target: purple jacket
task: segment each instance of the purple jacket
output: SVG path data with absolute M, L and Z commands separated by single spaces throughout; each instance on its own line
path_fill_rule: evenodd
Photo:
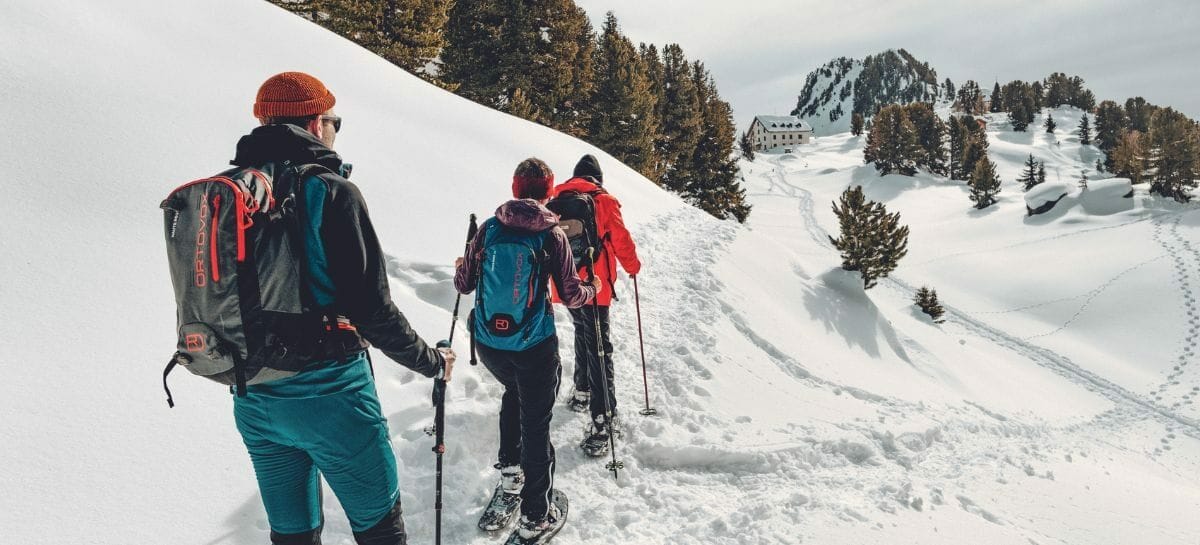
M 550 275 L 561 298 L 568 308 L 578 308 L 589 302 L 596 294 L 596 287 L 582 283 L 575 270 L 572 252 L 566 235 L 558 226 L 557 215 L 533 199 L 509 200 L 496 210 L 495 217 L 503 226 L 533 232 L 551 231 L 546 247 L 549 253 Z M 476 234 L 464 259 L 463 265 L 456 270 L 454 281 L 457 292 L 464 294 L 473 292 L 478 282 L 478 265 L 481 258 L 484 232 L 481 228 Z

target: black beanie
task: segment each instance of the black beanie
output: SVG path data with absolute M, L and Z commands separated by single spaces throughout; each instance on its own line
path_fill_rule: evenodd
M 594 179 L 598 185 L 602 185 L 603 181 L 603 174 L 599 166 L 598 160 L 592 155 L 589 154 L 582 157 L 575 167 L 573 173 L 573 177 L 589 177 Z

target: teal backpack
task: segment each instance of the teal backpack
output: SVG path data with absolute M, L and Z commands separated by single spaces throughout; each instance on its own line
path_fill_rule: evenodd
M 472 340 L 494 349 L 509 351 L 525 351 L 555 334 L 554 320 L 548 292 L 549 273 L 545 266 L 548 255 L 544 247 L 550 231 L 534 233 L 511 229 L 492 218 L 484 223 L 475 305 L 472 315 Z

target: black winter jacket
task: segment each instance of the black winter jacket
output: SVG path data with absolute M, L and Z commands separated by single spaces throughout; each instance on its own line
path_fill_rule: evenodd
M 268 164 L 318 164 L 331 170 L 314 176 L 327 186 L 319 232 L 325 249 L 329 276 L 334 288 L 332 308 L 325 310 L 348 319 L 357 330 L 354 341 L 365 347 L 364 339 L 397 362 L 428 377 L 435 376 L 443 363 L 442 355 L 423 341 L 391 300 L 385 261 L 364 200 L 358 188 L 338 173 L 346 172 L 341 158 L 310 133 L 292 125 L 264 125 L 239 140 L 233 165 L 244 167 L 261 167 Z

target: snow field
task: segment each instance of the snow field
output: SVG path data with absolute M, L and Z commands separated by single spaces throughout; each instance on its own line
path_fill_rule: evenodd
M 467 213 L 486 215 L 507 196 L 511 168 L 533 154 L 565 173 L 582 153 L 597 153 L 639 244 L 646 268 L 639 279 L 654 418 L 640 416 L 642 388 L 630 281 L 622 279 L 613 313 L 618 393 L 625 430 L 617 451 L 626 466 L 618 480 L 577 450 L 585 418 L 556 406 L 552 435 L 558 450 L 557 485 L 572 498 L 573 516 L 556 542 L 581 544 L 1010 543 L 1189 543 L 1200 529 L 1196 397 L 1197 287 L 1200 283 L 1200 212 L 1136 194 L 1133 209 L 1095 216 L 1081 206 L 1029 220 L 1013 180 L 1030 149 L 1066 181 L 1095 159 L 1069 135 L 1079 114 L 1056 110 L 1061 145 L 1039 135 L 1013 135 L 994 119 L 988 135 L 1006 189 L 994 210 L 972 213 L 961 184 L 925 176 L 880 178 L 861 162 L 862 137 L 828 136 L 792 155 L 766 156 L 743 167 L 755 209 L 747 226 L 712 220 L 582 142 L 477 106 L 418 81 L 355 46 L 261 1 L 221 0 L 196 5 L 126 0 L 95 6 L 57 0 L 17 0 L 0 26 L 0 94 L 14 101 L 7 123 L 15 137 L 0 152 L 5 164 L 34 165 L 1 203 L 0 304 L 20 311 L 0 339 L 0 354 L 13 376 L 0 383 L 0 465 L 0 542 L 261 544 L 268 530 L 248 459 L 233 426 L 227 392 L 186 374 L 172 377 L 178 408 L 166 410 L 158 375 L 174 336 L 168 281 L 162 261 L 158 201 L 176 184 L 222 169 L 238 136 L 251 128 L 250 105 L 258 82 L 281 70 L 317 73 L 337 95 L 345 125 L 336 147 L 351 161 L 388 255 L 395 301 L 428 340 L 443 337 L 453 301 L 449 266 L 462 247 Z M 444 515 L 446 543 L 491 544 L 474 526 L 493 486 L 499 384 L 463 357 L 449 391 Z M 406 521 L 415 544 L 431 541 L 434 478 L 428 381 L 375 357 L 378 384 L 399 462 Z M 912 228 L 911 251 L 891 280 L 864 294 L 856 277 L 842 272 L 826 237 L 837 227 L 828 204 L 851 182 L 900 212 Z M 921 283 L 937 287 L 947 309 L 948 323 L 935 325 L 911 306 L 911 291 Z M 353 543 L 336 498 L 326 491 L 324 543 Z M 564 397 L 574 368 L 569 319 L 559 311 Z

